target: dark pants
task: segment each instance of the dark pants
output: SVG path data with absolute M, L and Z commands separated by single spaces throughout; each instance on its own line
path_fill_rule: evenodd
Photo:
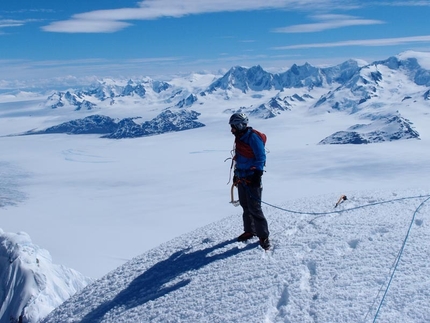
M 247 232 L 253 233 L 260 238 L 267 238 L 269 235 L 268 224 L 266 219 L 261 208 L 261 200 L 262 190 L 261 186 L 256 186 L 250 185 L 246 183 L 240 182 L 238 185 L 238 193 L 240 204 L 243 209 L 243 217 L 244 231 Z

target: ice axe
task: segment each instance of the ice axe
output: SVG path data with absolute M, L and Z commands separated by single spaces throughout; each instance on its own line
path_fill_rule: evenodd
M 231 199 L 230 203 L 234 205 L 236 207 L 240 205 L 240 204 L 239 200 L 234 200 L 234 189 L 235 185 L 236 184 L 232 183 L 231 188 Z

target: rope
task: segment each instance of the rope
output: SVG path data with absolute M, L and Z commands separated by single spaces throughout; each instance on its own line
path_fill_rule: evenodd
M 261 203 L 262 203 L 271 207 L 287 212 L 295 214 L 310 215 L 314 215 L 321 216 L 325 215 L 336 214 L 345 212 L 372 206 L 384 204 L 403 200 L 415 199 L 424 198 L 430 199 L 430 195 L 421 195 L 417 196 L 414 196 L 399 198 L 383 201 L 371 203 L 359 206 L 341 210 L 325 212 L 307 212 L 291 210 L 280 207 L 266 202 L 260 199 Z
M 366 322 L 366 320 L 377 300 L 388 278 L 388 275 L 385 280 L 381 285 L 375 298 L 374 299 L 374 300 L 369 308 L 368 312 L 367 312 L 365 317 L 363 321 L 364 322 Z M 400 251 L 399 251 L 389 270 L 390 273 L 393 268 L 394 268 L 396 261 L 397 257 L 399 257 Z
M 397 269 L 402 255 L 411 230 L 417 214 L 421 208 L 426 202 L 430 200 L 430 195 L 421 195 L 417 196 L 412 196 L 371 203 L 363 205 L 342 210 L 333 211 L 327 212 L 307 212 L 291 210 L 280 207 L 260 200 L 264 204 L 277 209 L 287 212 L 295 214 L 310 215 L 318 215 L 308 223 L 312 223 L 315 219 L 326 215 L 343 213 L 343 212 L 355 210 L 371 206 L 379 205 L 398 201 L 414 199 L 425 198 L 425 200 L 421 202 L 414 212 L 405 237 L 403 241 L 402 245 L 390 269 L 392 272 L 386 288 L 383 295 L 376 312 L 372 323 L 375 323 L 379 314 L 380 310 L 387 295 L 388 291 Z M 382 290 L 385 283 L 381 285 L 381 286 L 370 308 L 365 317 L 364 322 L 380 294 Z
M 373 322 L 376 322 L 377 317 L 384 301 L 388 292 L 390 286 L 398 266 L 405 247 L 408 238 L 413 224 L 415 220 L 416 215 L 421 207 L 429 200 L 430 200 L 430 197 L 427 197 L 417 208 L 414 213 L 411 220 L 407 233 L 405 237 L 398 255 L 395 261 L 395 265 L 389 281 L 379 305 L 374 318 Z
M 412 217 L 408 230 L 401 247 L 390 270 L 393 269 L 388 283 L 383 296 L 380 302 L 374 318 L 373 323 L 375 323 L 379 313 L 387 294 L 395 273 L 399 264 L 402 255 L 416 216 L 416 215 L 420 209 L 426 202 L 430 200 L 430 195 L 421 195 L 417 196 L 412 196 L 371 203 L 363 205 L 342 210 L 333 211 L 327 212 L 306 212 L 286 209 L 266 202 L 262 200 L 260 200 L 261 203 L 280 210 L 291 213 L 295 214 L 310 215 L 314 215 L 318 216 L 308 222 L 312 223 L 315 219 L 326 215 L 343 213 L 343 212 L 355 210 L 371 206 L 379 205 L 398 201 L 414 199 L 425 198 L 415 210 Z M 378 298 L 384 284 L 382 284 L 364 320 L 366 319 L 377 299 Z

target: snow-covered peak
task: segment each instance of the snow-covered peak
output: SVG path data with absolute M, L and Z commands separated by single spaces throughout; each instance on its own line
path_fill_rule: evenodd
M 339 131 L 322 140 L 319 144 L 361 144 L 378 143 L 388 141 L 411 139 L 419 139 L 419 133 L 413 129 L 411 122 L 398 115 L 386 116 L 374 117 L 375 120 L 367 124 L 357 124 L 348 128 L 346 131 Z
M 428 70 L 430 70 L 430 57 L 429 52 L 419 52 L 410 50 L 401 53 L 396 56 L 399 60 L 405 60 L 411 58 L 417 59 L 418 61 L 419 65 Z
M 336 89 L 325 94 L 315 103 L 314 107 L 323 107 L 323 110 L 333 110 L 347 111 L 350 113 L 356 113 L 362 111 L 375 109 L 389 111 L 393 112 L 404 106 L 403 102 L 405 98 L 410 98 L 419 102 L 423 102 L 427 88 L 430 84 L 430 71 L 425 69 L 420 66 L 416 58 L 411 57 L 401 60 L 394 56 L 382 61 L 377 61 L 365 66 L 359 68 L 344 82 Z
M 269 73 L 263 70 L 260 65 L 249 68 L 238 66 L 233 67 L 222 77 L 216 81 L 211 84 L 208 90 L 209 92 L 213 92 L 217 89 L 225 90 L 229 90 L 234 88 L 239 90 L 245 93 L 250 90 L 257 91 L 270 90 L 273 86 L 273 76 Z
M 342 84 L 344 83 L 351 79 L 351 78 L 359 69 L 359 65 L 357 61 L 350 59 L 336 66 L 323 68 L 322 71 L 326 78 L 327 84 L 336 83 Z
M 60 265 L 53 264 L 49 252 L 33 244 L 29 236 L 25 232 L 13 233 L 5 233 L 0 229 L 0 323 L 23 322 L 38 322 L 72 295 L 79 291 L 92 281 L 74 270 Z

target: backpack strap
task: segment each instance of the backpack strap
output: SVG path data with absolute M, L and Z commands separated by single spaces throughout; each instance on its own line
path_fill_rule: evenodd
M 235 142 L 236 152 L 245 157 L 250 159 L 255 157 L 254 153 L 250 145 L 242 141 L 238 138 L 236 136 Z M 265 134 L 254 129 L 252 129 L 252 132 L 256 134 L 263 142 L 264 146 L 267 140 L 267 136 Z

